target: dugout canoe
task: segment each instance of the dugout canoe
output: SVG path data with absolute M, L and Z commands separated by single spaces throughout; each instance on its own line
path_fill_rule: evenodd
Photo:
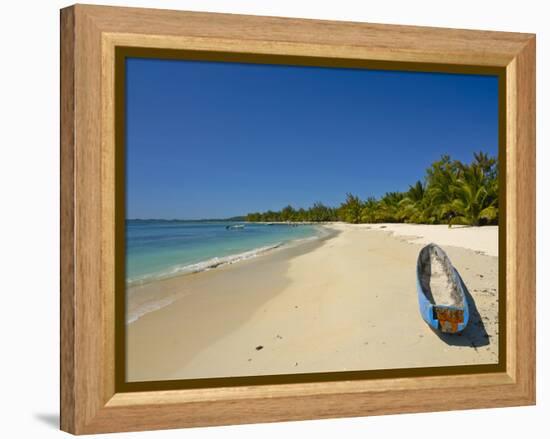
M 467 299 L 459 276 L 446 253 L 438 246 L 432 243 L 422 248 L 419 254 L 417 264 L 417 291 L 421 316 L 432 329 L 445 333 L 457 334 L 462 332 L 468 324 L 469 312 Z

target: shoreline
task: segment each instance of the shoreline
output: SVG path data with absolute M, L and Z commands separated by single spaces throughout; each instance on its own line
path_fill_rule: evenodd
M 211 270 L 161 281 L 141 291 L 142 299 L 161 297 L 168 302 L 161 308 L 147 313 L 127 326 L 128 380 L 134 381 L 313 372 L 470 364 L 492 364 L 498 361 L 498 258 L 477 250 L 442 244 L 467 285 L 473 306 L 471 321 L 462 337 L 445 337 L 430 330 L 418 313 L 414 269 L 418 252 L 422 246 L 416 240 L 430 238 L 428 230 L 436 230 L 452 242 L 459 234 L 432 226 L 417 226 L 415 234 L 404 228 L 395 233 L 389 225 L 354 225 L 332 223 L 322 225 L 338 233 L 329 238 L 267 253 L 261 256 Z M 496 231 L 485 228 L 471 229 L 489 242 Z M 468 243 L 460 236 L 459 243 Z
M 328 235 L 348 229 L 382 230 L 398 236 L 407 238 L 407 242 L 414 243 L 428 244 L 432 242 L 437 242 L 441 245 L 449 245 L 471 250 L 492 256 L 498 256 L 498 226 L 489 226 L 475 227 L 456 225 L 450 228 L 446 225 L 438 225 L 395 223 L 369 223 L 353 224 L 341 222 L 273 222 L 269 223 L 255 222 L 247 222 L 251 224 L 280 225 L 310 225 L 329 232 Z M 215 256 L 209 259 L 200 261 L 172 269 L 172 272 L 146 276 L 127 281 L 126 286 L 130 288 L 181 276 L 189 275 L 245 261 L 268 253 L 272 251 L 295 245 L 299 245 L 308 240 L 326 239 L 331 236 L 322 235 L 295 239 L 271 245 L 261 246 L 239 253 L 222 256 Z M 479 241 L 479 235 L 477 231 L 481 229 L 485 232 L 490 231 L 487 235 L 485 240 Z M 426 228 L 441 233 L 425 233 Z M 449 240 L 449 231 L 455 235 Z
M 319 234 L 307 237 L 294 238 L 275 243 L 268 243 L 239 252 L 220 256 L 214 255 L 210 258 L 188 263 L 184 265 L 178 265 L 166 268 L 159 272 L 142 275 L 131 279 L 127 278 L 126 285 L 127 288 L 176 277 L 193 274 L 227 265 L 236 263 L 256 257 L 277 249 L 300 244 L 309 240 L 323 239 L 328 235 L 335 232 L 335 230 L 326 228 L 319 224 L 301 223 L 294 223 L 295 226 L 302 225 L 311 225 L 317 229 Z M 289 225 L 286 223 L 281 223 L 277 225 Z
M 158 310 L 172 303 L 182 295 L 178 292 L 167 294 L 167 290 L 177 290 L 176 284 L 183 278 L 197 275 L 214 270 L 220 270 L 231 266 L 244 264 L 262 257 L 268 257 L 276 252 L 282 252 L 282 257 L 289 258 L 311 250 L 325 241 L 338 235 L 340 231 L 333 228 L 324 227 L 324 232 L 319 235 L 306 238 L 299 238 L 268 247 L 261 247 L 242 253 L 229 256 L 239 256 L 249 252 L 252 256 L 220 262 L 196 271 L 185 271 L 169 276 L 143 281 L 132 282 L 126 285 L 126 324 L 133 323 L 148 313 Z

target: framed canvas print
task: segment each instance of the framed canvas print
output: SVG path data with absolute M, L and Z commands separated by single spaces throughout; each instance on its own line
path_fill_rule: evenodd
M 79 5 L 61 10 L 61 428 L 74 434 L 534 404 L 535 398 L 535 37 L 529 34 L 475 31 Z

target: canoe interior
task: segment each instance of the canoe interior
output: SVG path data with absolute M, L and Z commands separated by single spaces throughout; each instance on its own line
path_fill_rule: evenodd
M 430 327 L 445 333 L 461 333 L 469 322 L 469 310 L 464 291 L 457 272 L 445 252 L 435 244 L 429 244 L 420 251 L 417 266 L 417 287 L 420 311 L 422 317 Z
M 464 308 L 464 297 L 459 286 L 454 269 L 449 259 L 442 249 L 435 245 L 431 244 L 423 248 L 419 254 L 418 267 L 418 273 L 422 291 L 433 305 L 457 308 Z

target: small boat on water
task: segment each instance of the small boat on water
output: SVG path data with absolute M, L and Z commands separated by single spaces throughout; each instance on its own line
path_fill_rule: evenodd
M 434 329 L 446 333 L 461 333 L 468 325 L 469 313 L 467 299 L 459 276 L 446 253 L 438 245 L 430 244 L 420 250 L 417 263 L 417 289 L 420 311 L 423 319 Z
M 228 230 L 235 230 L 244 229 L 245 225 L 241 224 L 236 224 L 232 225 L 227 225 L 226 228 Z

